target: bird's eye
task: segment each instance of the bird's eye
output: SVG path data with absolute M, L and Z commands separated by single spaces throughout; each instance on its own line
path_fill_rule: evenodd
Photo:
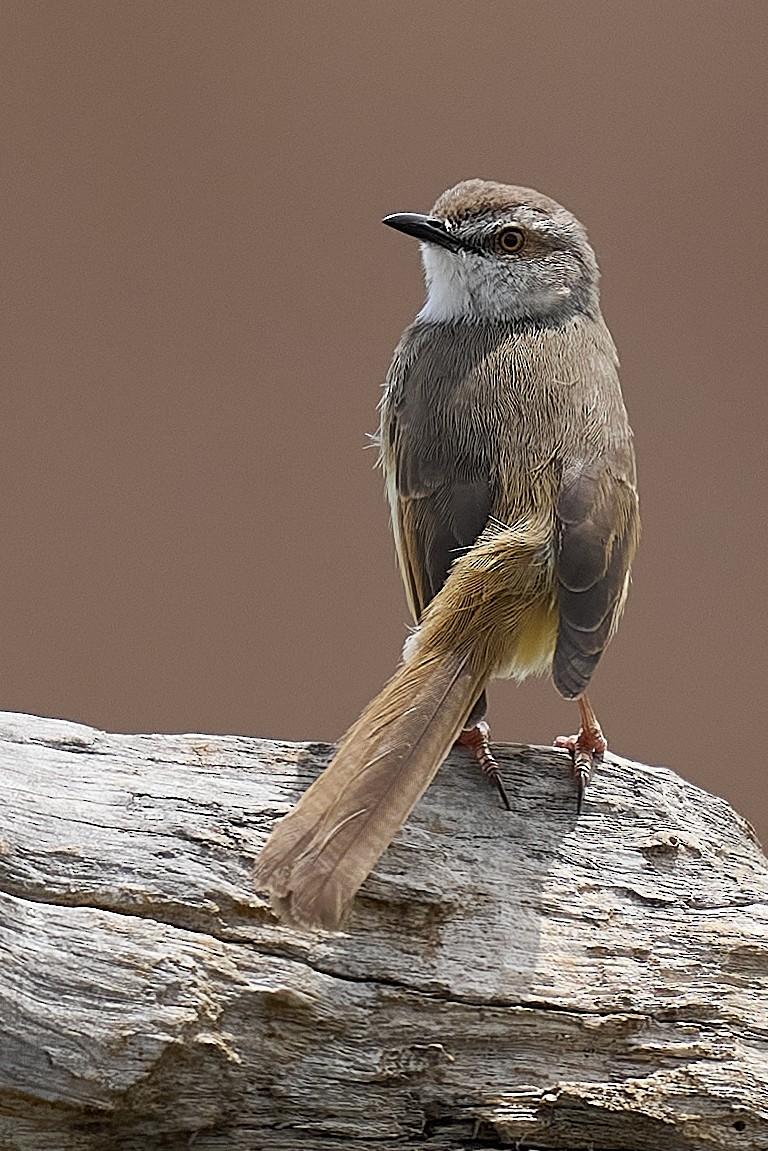
M 496 245 L 498 250 L 506 254 L 517 253 L 523 248 L 526 240 L 526 235 L 523 229 L 518 226 L 505 226 L 497 233 L 496 240 Z

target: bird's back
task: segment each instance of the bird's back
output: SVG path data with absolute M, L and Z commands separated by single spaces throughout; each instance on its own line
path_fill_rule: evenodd
M 634 481 L 631 434 L 620 391 L 614 345 L 602 319 L 579 316 L 560 325 L 543 326 L 497 323 L 419 323 L 407 329 L 396 351 L 388 376 L 381 408 L 381 454 L 398 556 L 411 608 L 416 619 L 442 585 L 454 560 L 475 542 L 491 520 L 508 525 L 527 522 L 546 525 L 554 560 L 559 531 L 557 503 L 564 471 L 572 460 L 592 462 L 619 445 Z M 554 588 L 554 569 L 550 562 L 550 586 Z

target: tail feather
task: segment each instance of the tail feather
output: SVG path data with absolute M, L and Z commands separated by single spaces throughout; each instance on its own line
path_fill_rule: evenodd
M 271 895 L 273 906 L 287 919 L 306 925 L 337 926 L 353 897 L 428 786 L 461 729 L 490 674 L 513 658 L 516 674 L 526 674 L 551 658 L 552 628 L 541 628 L 551 608 L 551 525 L 527 519 L 509 527 L 493 522 L 470 551 L 455 562 L 444 586 L 425 611 L 405 662 L 344 736 L 330 765 L 272 832 L 257 863 L 256 880 Z M 523 659 L 517 646 L 524 641 L 535 649 Z
M 273 905 L 285 919 L 301 924 L 336 928 L 353 897 L 429 785 L 459 733 L 485 678 L 466 654 L 417 657 L 404 663 L 344 736 L 331 763 L 272 832 L 257 862 L 256 881 L 262 889 L 269 891 Z

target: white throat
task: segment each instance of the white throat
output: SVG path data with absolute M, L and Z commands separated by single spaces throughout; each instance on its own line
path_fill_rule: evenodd
M 477 312 L 474 298 L 477 294 L 477 286 L 483 281 L 476 268 L 468 268 L 466 257 L 455 254 L 429 243 L 421 243 L 421 250 L 427 293 L 426 301 L 417 318 L 425 322 L 447 322 L 469 317 Z M 470 291 L 470 280 L 474 287 Z

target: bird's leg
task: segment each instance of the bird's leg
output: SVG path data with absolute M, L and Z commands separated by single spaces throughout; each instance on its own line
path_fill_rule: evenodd
M 485 704 L 485 693 L 479 702 L 481 708 L 476 704 L 467 721 L 467 725 L 461 732 L 456 741 L 457 745 L 469 748 L 473 753 L 483 772 L 496 787 L 507 810 L 511 810 L 511 806 L 501 778 L 498 765 L 491 751 L 489 724 L 482 718 L 475 718 L 478 712 L 482 716 Z
M 587 697 L 584 695 L 578 699 L 580 718 L 580 729 L 577 735 L 556 737 L 554 747 L 565 748 L 571 752 L 573 759 L 573 772 L 577 785 L 577 814 L 580 814 L 586 789 L 591 779 L 595 764 L 601 762 L 608 745 L 597 718 Z

